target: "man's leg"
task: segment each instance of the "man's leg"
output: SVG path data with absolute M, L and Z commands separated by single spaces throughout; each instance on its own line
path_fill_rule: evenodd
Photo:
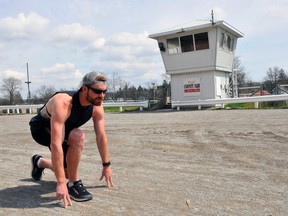
M 53 171 L 52 163 L 50 159 L 47 159 L 42 157 L 39 162 L 39 167 L 41 168 L 45 168 L 43 169 L 47 168 L 52 170 Z
M 66 157 L 67 167 L 67 172 L 69 177 L 69 181 L 71 182 L 75 182 L 79 180 L 78 173 L 78 169 L 80 162 L 82 152 L 84 144 L 85 136 L 84 132 L 82 130 L 78 129 L 75 129 L 71 131 L 68 138 L 68 144 L 69 146 Z
M 67 183 L 68 189 L 69 194 L 72 199 L 79 202 L 91 200 L 93 197 L 86 189 L 83 185 L 81 180 L 79 179 L 78 174 L 78 169 L 84 144 L 85 136 L 84 132 L 79 129 L 75 129 L 70 132 L 68 139 L 68 144 L 69 146 L 66 157 L 68 175 L 69 177 L 69 182 Z
M 36 154 L 34 155 L 33 155 L 31 159 L 32 161 L 32 172 L 31 174 L 33 179 L 37 181 L 41 180 L 42 178 L 42 174 L 45 168 L 48 168 L 52 170 L 52 165 L 51 160 L 43 158 L 41 155 Z M 50 137 L 50 132 L 49 128 L 45 127 L 38 127 L 35 129 L 34 130 L 32 126 L 31 128 L 31 134 L 34 140 L 41 145 L 49 147 L 51 138 Z
M 38 154 L 34 155 L 33 154 L 32 161 L 32 175 L 33 179 L 37 181 L 41 180 L 42 176 L 42 172 L 47 168 L 53 171 L 53 167 L 51 159 L 44 158 L 40 155 L 36 155 Z M 66 179 L 69 179 L 69 175 L 68 174 L 67 168 L 65 168 L 64 171 L 65 171 L 65 175 Z

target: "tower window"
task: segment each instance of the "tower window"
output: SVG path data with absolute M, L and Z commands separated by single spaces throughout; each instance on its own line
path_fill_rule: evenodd
M 173 54 L 181 52 L 180 51 L 179 41 L 178 37 L 176 38 L 167 39 L 167 45 L 169 54 Z
M 227 46 L 228 50 L 231 50 L 231 43 L 232 41 L 230 36 L 228 34 L 227 39 Z
M 209 45 L 208 34 L 207 32 L 203 33 L 197 34 L 194 35 L 195 41 L 196 50 L 198 50 L 209 49 Z
M 231 52 L 233 52 L 235 44 L 235 38 L 231 36 L 226 33 L 223 33 L 222 31 L 220 38 L 219 44 L 220 48 L 222 48 L 224 50 Z
M 225 34 L 223 33 L 221 33 L 220 43 L 220 47 L 223 48 L 224 48 L 225 40 L 226 42 L 225 38 Z
M 187 35 L 185 36 L 168 39 L 167 38 L 167 43 L 168 53 L 171 54 L 181 53 L 195 51 L 200 50 L 209 49 L 209 45 L 208 32 L 203 32 L 205 33 L 200 33 L 192 35 Z M 181 50 L 180 47 L 180 43 L 181 45 Z
M 193 38 L 193 36 L 191 35 L 186 36 L 180 37 L 181 47 L 181 51 L 184 52 L 194 51 Z

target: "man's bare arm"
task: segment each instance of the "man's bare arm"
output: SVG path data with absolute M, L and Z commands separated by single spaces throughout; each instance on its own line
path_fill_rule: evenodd
M 72 205 L 72 204 L 67 188 L 66 183 L 66 179 L 64 167 L 64 155 L 62 147 L 62 144 L 64 140 L 65 125 L 65 121 L 66 121 L 70 113 L 71 107 L 71 97 L 65 94 L 60 94 L 54 96 L 51 101 L 49 101 L 48 107 L 50 108 L 51 120 L 50 125 L 51 123 L 51 156 L 53 169 L 55 176 L 57 180 L 56 195 L 57 199 L 63 199 L 64 207 L 67 208 L 68 204 Z
M 54 98 L 50 101 L 51 105 L 51 140 L 51 156 L 53 168 L 57 181 L 58 182 L 66 182 L 64 167 L 63 165 L 64 157 L 62 146 L 62 143 L 64 139 L 65 122 L 67 119 L 69 115 L 70 111 L 70 105 L 69 101 L 71 97 L 67 95 L 62 95 L 58 94 L 60 95 L 55 95 Z
M 93 116 L 94 128 L 96 136 L 96 139 L 98 150 L 102 160 L 102 163 L 105 163 L 110 162 L 109 157 L 108 145 L 108 141 L 107 136 L 105 131 L 104 116 L 104 111 L 102 106 L 96 106 L 94 107 Z M 108 187 L 114 186 L 112 179 L 112 173 L 110 165 L 105 167 L 103 167 L 102 175 L 101 175 L 100 179 L 101 181 L 104 177 Z

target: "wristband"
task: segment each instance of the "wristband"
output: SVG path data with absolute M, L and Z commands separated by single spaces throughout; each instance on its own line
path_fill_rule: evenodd
M 109 162 L 103 163 L 102 162 L 103 167 L 107 167 L 111 165 L 110 160 Z

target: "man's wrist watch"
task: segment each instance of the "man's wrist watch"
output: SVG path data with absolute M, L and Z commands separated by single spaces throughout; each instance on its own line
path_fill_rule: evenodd
M 110 161 L 108 162 L 102 163 L 103 167 L 107 167 L 111 165 Z

